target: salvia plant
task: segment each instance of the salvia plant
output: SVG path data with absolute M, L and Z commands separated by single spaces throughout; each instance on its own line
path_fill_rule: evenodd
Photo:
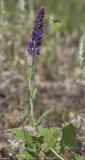
M 33 27 L 31 36 L 30 41 L 28 45 L 27 52 L 27 60 L 29 56 L 31 57 L 31 61 L 29 65 L 29 72 L 27 73 L 28 81 L 28 94 L 29 102 L 30 102 L 28 110 L 22 109 L 23 108 L 18 108 L 18 109 L 23 115 L 25 119 L 26 117 L 29 126 L 30 126 L 34 129 L 31 131 L 27 131 L 25 128 L 25 126 L 22 127 L 22 129 L 17 129 L 15 128 L 11 131 L 24 141 L 23 142 L 24 146 L 21 152 L 20 152 L 16 155 L 18 159 L 29 160 L 43 160 L 47 159 L 47 157 L 58 160 L 58 159 L 63 160 L 79 160 L 81 159 L 81 155 L 80 154 L 75 152 L 76 142 L 76 131 L 74 125 L 70 122 L 64 124 L 61 129 L 56 128 L 58 127 L 54 127 L 48 128 L 42 127 L 42 123 L 44 119 L 48 116 L 50 116 L 50 114 L 53 110 L 54 109 L 50 109 L 43 113 L 39 119 L 36 119 L 34 113 L 34 103 L 36 98 L 37 90 L 37 89 L 32 86 L 32 82 L 34 78 L 35 70 L 35 57 L 38 58 L 39 58 L 40 54 L 40 48 L 42 44 L 43 28 L 44 22 L 45 10 L 44 6 L 40 6 L 40 7 L 36 15 Z M 23 126 L 23 121 L 22 124 Z

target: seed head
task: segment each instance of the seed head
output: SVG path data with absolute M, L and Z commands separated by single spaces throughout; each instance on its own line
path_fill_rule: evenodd
M 40 47 L 42 43 L 43 28 L 43 23 L 45 11 L 43 6 L 41 6 L 38 11 L 35 18 L 34 22 L 33 31 L 32 29 L 31 39 L 29 43 L 28 48 L 27 50 L 29 54 L 33 54 L 38 55 L 40 54 Z

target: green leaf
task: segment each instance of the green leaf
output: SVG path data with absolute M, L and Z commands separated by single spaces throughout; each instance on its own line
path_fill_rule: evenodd
M 28 91 L 28 93 L 32 99 L 33 93 L 33 88 L 30 84 L 30 87 Z
M 36 87 L 33 91 L 32 96 L 33 102 L 35 100 L 37 93 L 37 89 Z
M 32 158 L 34 157 L 29 153 L 25 151 L 24 152 L 17 154 L 16 157 L 20 159 L 33 160 L 36 158 Z
M 62 143 L 67 146 L 69 147 L 73 147 L 75 145 L 76 141 L 76 133 L 75 128 L 72 123 L 68 123 L 64 125 L 62 129 Z
M 34 143 L 32 147 L 28 146 L 30 147 L 27 147 L 27 151 L 32 154 L 33 152 L 33 154 L 37 152 L 36 148 L 36 144 L 35 145 Z
M 31 81 L 31 79 L 32 81 L 34 77 L 34 73 L 33 70 L 35 70 L 31 67 L 30 66 L 29 72 L 27 76 L 28 76 L 27 79 Z
M 25 109 L 19 107 L 16 109 L 26 117 L 28 116 L 27 110 L 26 112 Z
M 32 136 L 32 138 L 34 142 L 43 143 L 43 136 Z
M 16 135 L 18 137 L 25 141 L 26 146 L 28 146 L 32 148 L 33 148 L 34 144 L 33 145 L 32 133 L 27 131 L 25 131 L 22 129 L 18 129 L 14 128 L 13 130 L 12 128 L 12 133 Z
M 16 135 L 18 137 L 24 140 L 32 140 L 32 138 L 31 133 L 22 129 L 13 128 L 12 131 L 12 133 Z
M 60 132 L 56 129 L 58 128 L 50 128 L 49 131 L 48 135 L 44 137 L 44 141 L 46 145 L 44 149 L 45 152 L 48 152 L 51 148 L 55 146 L 56 144 L 57 139 L 60 137 Z
M 74 160 L 85 160 L 85 157 L 82 156 L 76 153 L 74 155 Z
M 57 128 L 52 128 L 48 129 L 46 128 L 42 128 L 38 127 L 39 134 L 42 136 L 43 136 L 43 141 L 44 141 L 41 146 L 42 146 L 42 150 L 45 150 L 43 151 L 48 152 L 51 148 L 55 146 L 57 140 L 60 136 L 60 131 L 57 130 Z
M 60 142 L 56 142 L 55 150 L 59 153 L 61 149 L 61 147 Z
M 50 109 L 48 110 L 42 114 L 42 115 L 38 120 L 35 125 L 36 126 L 40 125 L 45 118 L 47 118 L 47 117 L 53 110 L 54 109 Z
M 49 129 L 47 128 L 38 127 L 38 131 L 41 137 L 42 136 L 47 136 L 49 132 Z

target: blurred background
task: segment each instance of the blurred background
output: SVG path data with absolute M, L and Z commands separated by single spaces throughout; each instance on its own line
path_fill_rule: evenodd
M 35 102 L 35 114 L 37 118 L 44 111 L 50 107 L 54 107 L 55 111 L 48 118 L 46 123 L 50 126 L 61 125 L 62 122 L 64 122 L 70 118 L 70 116 L 76 116 L 81 113 L 84 113 L 85 107 L 85 77 L 84 73 L 85 69 L 84 65 L 85 63 L 85 0 L 37 0 L 0 0 L 0 128 L 5 128 L 19 126 L 20 119 L 20 115 L 17 110 L 17 107 L 29 107 L 29 102 L 27 98 L 27 89 L 28 83 L 26 79 L 27 77 L 27 68 L 29 71 L 26 60 L 27 59 L 26 52 L 30 38 L 32 30 L 33 23 L 37 9 L 42 5 L 44 5 L 45 9 L 44 32 L 43 36 L 43 40 L 41 48 L 41 55 L 38 57 L 36 57 L 36 62 L 35 79 L 33 83 L 34 87 L 38 88 L 37 98 Z M 62 21 L 59 23 L 52 22 L 58 18 Z

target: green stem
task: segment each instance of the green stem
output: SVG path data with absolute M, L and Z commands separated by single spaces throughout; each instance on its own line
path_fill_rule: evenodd
M 29 96 L 28 94 L 30 101 L 30 108 L 31 112 L 30 110 L 31 114 L 32 122 L 33 127 L 35 127 L 35 123 L 34 112 L 34 104 L 32 95 L 33 91 L 32 85 L 32 81 L 34 78 L 34 55 L 35 55 L 33 51 L 32 57 L 30 58 L 32 58 L 30 62 L 31 62 L 31 65 L 28 67 L 30 67 L 29 74 L 29 79 L 28 77 L 29 83 Z
M 64 158 L 62 158 L 52 147 L 51 150 L 56 157 L 61 160 L 64 160 Z
M 35 123 L 34 112 L 33 102 L 31 98 L 30 97 L 30 102 L 31 110 L 31 114 L 33 126 L 35 126 Z
M 34 109 L 32 108 L 34 108 L 33 104 L 32 95 L 31 96 L 32 90 L 31 83 L 32 79 L 31 81 L 32 77 L 30 77 L 29 80 L 29 87 L 30 95 L 29 93 L 30 97 L 29 100 L 30 98 L 30 102 L 31 114 L 32 122 L 33 126 L 35 126 L 35 122 L 34 113 Z M 33 65 L 30 69 L 30 76 L 32 76 L 33 72 Z

